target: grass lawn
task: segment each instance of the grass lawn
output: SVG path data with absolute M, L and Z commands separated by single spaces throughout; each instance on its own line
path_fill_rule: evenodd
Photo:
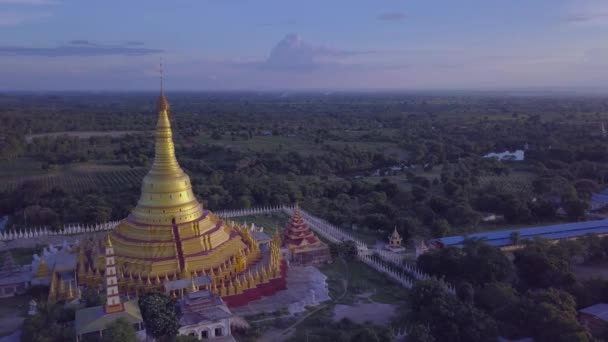
M 327 281 L 331 298 L 338 298 L 344 293 L 343 280 L 348 282 L 347 294 L 340 300 L 336 303 L 345 304 L 350 304 L 354 303 L 356 295 L 366 293 L 373 292 L 371 299 L 376 302 L 390 304 L 395 304 L 406 300 L 407 291 L 401 286 L 391 280 L 383 274 L 376 271 L 359 261 L 354 261 L 346 263 L 337 259 L 334 263 L 325 266 L 319 269 L 328 277 Z
M 289 219 L 289 216 L 282 212 L 277 212 L 273 213 L 251 216 L 243 216 L 230 219 L 236 222 L 246 223 L 245 222 L 249 225 L 253 223 L 258 227 L 263 227 L 264 231 L 267 235 L 272 236 L 277 229 L 280 231 L 285 227 Z

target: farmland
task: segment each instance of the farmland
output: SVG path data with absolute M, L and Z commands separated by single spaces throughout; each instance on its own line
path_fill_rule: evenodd
M 42 191 L 48 191 L 54 188 L 60 188 L 68 192 L 74 192 L 85 191 L 95 189 L 116 188 L 126 188 L 140 184 L 141 180 L 147 171 L 145 168 L 129 168 L 128 166 L 110 165 L 81 164 L 67 166 L 47 171 L 36 168 L 23 169 L 23 175 L 19 175 L 20 171 L 14 167 L 34 166 L 32 163 L 24 162 L 10 165 L 5 164 L 0 167 L 3 171 L 2 180 L 0 184 L 0 191 L 7 192 L 15 191 L 24 184 L 28 183 L 30 185 L 40 189 Z

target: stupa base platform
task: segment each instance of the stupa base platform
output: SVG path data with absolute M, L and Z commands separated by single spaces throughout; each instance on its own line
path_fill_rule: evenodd
M 243 306 L 250 302 L 258 300 L 264 297 L 272 296 L 279 291 L 287 289 L 287 273 L 288 269 L 287 264 L 283 261 L 281 264 L 281 276 L 278 278 L 269 280 L 267 283 L 260 284 L 253 288 L 245 290 L 240 294 L 222 297 L 226 305 L 231 308 Z
M 290 266 L 287 272 L 287 287 L 284 291 L 279 291 L 271 296 L 252 301 L 246 304 L 232 309 L 233 313 L 242 316 L 256 315 L 262 313 L 272 313 L 281 310 L 286 309 L 292 314 L 304 311 L 306 306 L 314 306 L 330 299 L 328 287 L 326 281 L 327 277 L 315 267 L 311 266 L 302 267 L 298 266 Z

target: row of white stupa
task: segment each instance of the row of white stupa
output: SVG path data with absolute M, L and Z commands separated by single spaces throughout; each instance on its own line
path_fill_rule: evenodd
M 25 230 L 2 232 L 0 232 L 0 241 L 7 241 L 19 239 L 35 238 L 49 236 L 75 235 L 79 234 L 92 233 L 111 230 L 115 228 L 121 221 L 111 221 L 109 222 L 93 225 L 68 225 L 59 230 L 52 230 L 47 227 L 36 228 L 32 228 Z M 251 231 L 263 231 L 262 227 L 257 228 L 253 222 L 250 227 Z

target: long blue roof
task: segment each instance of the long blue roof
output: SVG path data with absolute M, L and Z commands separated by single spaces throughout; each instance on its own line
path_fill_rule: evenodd
M 454 236 L 446 237 L 434 240 L 446 246 L 462 246 L 464 240 L 468 238 L 475 238 L 484 240 L 487 243 L 499 247 L 511 245 L 512 243 L 510 236 L 513 232 L 519 232 L 519 239 L 532 239 L 539 237 L 551 240 L 584 236 L 588 234 L 597 234 L 608 233 L 608 220 L 596 220 L 594 221 L 589 221 L 528 228 L 515 229 L 485 232 L 462 236 Z

